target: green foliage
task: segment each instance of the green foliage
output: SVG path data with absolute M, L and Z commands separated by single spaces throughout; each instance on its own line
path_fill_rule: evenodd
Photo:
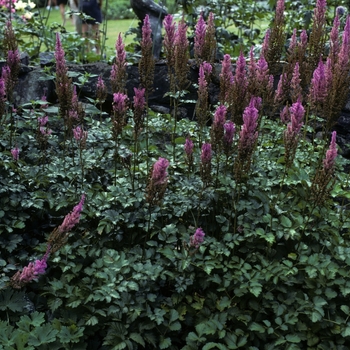
M 305 125 L 292 164 L 286 167 L 284 139 L 286 124 L 263 115 L 259 117 L 258 136 L 249 171 L 238 180 L 234 171 L 240 135 L 238 129 L 230 155 L 215 151 L 212 160 L 212 181 L 202 182 L 200 140 L 210 141 L 211 125 L 199 130 L 197 122 L 185 119 L 175 121 L 171 114 L 160 114 L 147 109 L 146 124 L 139 136 L 135 138 L 132 107 L 128 111 L 127 122 L 117 139 L 112 135 L 113 114 L 103 113 L 94 105 L 87 105 L 82 123 L 89 136 L 83 146 L 65 131 L 57 106 L 49 106 L 43 101 L 34 101 L 14 110 L 7 107 L 0 126 L 0 349 L 216 349 L 346 349 L 350 335 L 349 308 L 347 301 L 350 294 L 349 265 L 349 175 L 344 171 L 349 162 L 338 156 L 329 195 L 321 205 L 310 200 L 312 182 L 322 163 L 329 140 L 315 138 L 312 126 L 318 120 L 310 114 L 309 124 Z M 80 222 L 67 237 L 67 243 L 49 256 L 47 272 L 18 291 L 10 287 L 10 279 L 17 271 L 43 255 L 50 233 L 61 224 L 65 216 L 80 199 L 82 192 L 87 196 Z M 152 206 L 146 197 L 152 165 L 160 156 L 170 160 L 167 185 L 162 200 Z M 48 115 L 51 133 L 44 142 L 38 138 L 38 119 Z M 194 143 L 193 165 L 189 166 L 183 147 L 185 139 L 190 136 Z M 191 237 L 199 226 L 206 232 L 204 243 L 196 247 L 191 244 Z M 182 100 L 186 94 L 183 90 L 171 96 L 176 103 L 194 103 Z M 10 150 L 16 145 L 20 150 L 19 159 L 14 161 Z M 96 77 L 83 76 L 79 84 Z
M 107 13 L 106 11 L 105 16 L 107 20 L 112 19 L 132 19 L 136 16 L 135 15 L 130 6 L 130 0 L 109 0 L 108 2 L 108 6 L 106 7 Z

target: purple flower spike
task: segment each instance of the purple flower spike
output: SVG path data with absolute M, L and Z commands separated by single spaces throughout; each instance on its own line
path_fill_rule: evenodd
M 336 131 L 332 131 L 332 136 L 329 148 L 326 153 L 326 157 L 323 161 L 323 165 L 325 172 L 329 172 L 333 170 L 335 163 L 335 162 L 337 155 L 336 136 Z
M 327 96 L 327 82 L 324 63 L 320 60 L 318 65 L 313 74 L 313 76 L 311 81 L 310 96 L 310 102 L 315 106 L 319 104 L 324 103 Z
M 194 248 L 198 249 L 200 245 L 204 242 L 205 233 L 204 232 L 201 228 L 197 228 L 197 229 L 194 234 L 190 238 L 190 247 L 194 247 Z
M 185 152 L 188 158 L 190 158 L 192 156 L 193 152 L 194 145 L 191 139 L 190 138 L 186 138 L 185 144 L 184 147 Z
M 38 122 L 40 126 L 45 126 L 47 124 L 48 120 L 48 116 L 43 116 L 45 117 L 38 117 Z
M 235 131 L 235 124 L 231 121 L 229 121 L 224 124 L 224 131 L 225 129 L 224 138 L 224 145 L 227 145 L 229 149 L 232 145 Z
M 220 105 L 216 110 L 214 117 L 213 125 L 212 128 L 217 129 L 223 129 L 226 119 L 227 110 L 226 106 L 222 105 Z
M 196 25 L 195 35 L 194 42 L 194 52 L 196 57 L 201 57 L 202 55 L 203 48 L 205 43 L 206 29 L 206 24 L 203 18 L 202 14 L 200 14 L 199 18 Z
M 212 148 L 210 143 L 205 143 L 202 145 L 201 152 L 201 162 L 204 164 L 210 163 L 211 162 L 212 154 Z
M 142 29 L 142 35 L 141 46 L 143 47 L 147 47 L 152 46 L 152 39 L 151 37 L 152 31 L 149 16 L 148 14 L 147 14 L 144 19 Z
M 144 109 L 146 104 L 145 99 L 145 88 L 134 88 L 134 92 L 135 94 L 133 100 L 135 109 L 143 110 Z
M 86 140 L 88 135 L 87 131 L 85 131 L 79 126 L 77 126 L 77 127 L 73 129 L 73 133 L 75 140 L 80 141 L 84 141 Z
M 154 185 L 161 185 L 167 182 L 168 178 L 168 176 L 167 169 L 170 163 L 167 159 L 163 158 L 160 157 L 155 163 L 153 167 L 152 176 L 152 181 Z
M 18 148 L 16 146 L 15 148 L 11 150 L 11 155 L 12 153 L 13 160 L 18 161 L 19 159 L 19 152 L 20 152 Z
M 79 203 L 74 207 L 72 212 L 66 215 L 64 219 L 62 224 L 58 227 L 58 231 L 61 233 L 66 233 L 70 231 L 73 227 L 79 223 L 80 217 L 83 207 L 85 199 L 85 195 L 83 194 Z
M 113 107 L 114 111 L 119 113 L 121 114 L 125 113 L 125 112 L 127 108 L 126 103 L 128 98 L 126 94 L 120 93 L 114 93 L 113 96 Z

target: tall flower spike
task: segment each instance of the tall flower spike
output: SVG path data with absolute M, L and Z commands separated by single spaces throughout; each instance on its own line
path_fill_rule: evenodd
M 327 150 L 325 159 L 323 161 L 323 167 L 325 172 L 328 173 L 333 171 L 334 170 L 335 162 L 337 155 L 336 136 L 336 131 L 333 131 L 332 134 L 330 145 L 328 150 Z
M 243 124 L 240 133 L 238 144 L 238 154 L 235 160 L 234 168 L 235 176 L 237 182 L 241 182 L 243 177 L 246 177 L 249 172 L 251 164 L 251 160 L 253 152 L 255 148 L 258 135 L 257 127 L 258 125 L 258 119 L 259 115 L 258 110 L 255 106 L 257 102 L 256 98 L 251 98 L 249 105 L 245 109 L 243 115 Z
M 300 131 L 303 124 L 303 119 L 305 112 L 305 110 L 301 103 L 300 99 L 291 106 L 289 110 L 291 122 L 287 126 L 287 128 L 284 133 L 285 157 L 285 162 L 287 169 L 292 165 L 295 155 L 298 144 Z
M 125 45 L 124 45 L 121 33 L 119 33 L 115 48 L 116 50 L 116 57 L 115 62 L 112 67 L 110 79 L 111 79 L 112 92 L 115 93 L 119 92 L 124 93 L 126 87 L 127 75 L 126 66 L 127 68 L 126 56 Z
M 248 79 L 246 69 L 246 61 L 242 51 L 241 51 L 236 63 L 235 73 L 233 77 L 233 83 L 229 91 L 230 95 L 228 100 L 230 101 L 229 110 L 229 114 L 231 115 L 231 119 L 241 126 L 242 122 L 242 117 L 243 111 L 247 104 L 248 88 Z
M 324 51 L 325 44 L 326 40 L 326 33 L 325 29 L 326 25 L 326 11 L 327 7 L 326 0 L 317 0 L 315 10 L 314 8 L 313 24 L 309 40 L 308 51 L 308 70 L 307 75 L 309 79 L 310 79 L 314 70 L 317 66 L 320 58 Z
M 322 168 L 317 171 L 311 185 L 311 197 L 314 202 L 319 206 L 324 204 L 329 197 L 332 186 L 334 179 L 334 175 L 335 161 L 337 156 L 336 137 L 336 133 L 337 132 L 333 131 L 329 148 L 326 153 L 323 163 Z
M 210 143 L 205 143 L 202 145 L 201 152 L 201 163 L 200 167 L 201 177 L 204 185 L 208 185 L 210 183 L 211 179 L 211 167 L 212 151 L 212 147 Z
M 133 117 L 134 121 L 134 133 L 136 138 L 137 138 L 141 131 L 143 126 L 145 107 L 146 107 L 145 94 L 145 89 L 143 88 L 134 88 L 134 92 L 135 94 L 133 99 L 134 111 Z
M 2 76 L 0 79 L 0 125 L 2 121 L 2 117 L 4 116 L 5 112 L 6 93 L 6 91 L 5 81 L 3 77 Z
M 269 29 L 267 29 L 265 35 L 262 46 L 261 52 L 261 56 L 265 58 L 265 56 L 266 58 L 268 53 L 269 47 L 269 43 L 271 30 Z
M 216 29 L 214 21 L 214 14 L 210 11 L 207 23 L 204 47 L 202 51 L 202 56 L 203 61 L 206 61 L 212 64 L 215 62 L 217 45 L 216 39 L 215 37 Z
M 221 104 L 229 103 L 229 99 L 232 86 L 233 82 L 233 75 L 232 70 L 231 57 L 229 54 L 225 54 L 223 58 L 222 65 L 222 67 L 220 75 L 220 95 L 219 99 Z
M 154 205 L 159 203 L 163 199 L 167 185 L 168 181 L 168 176 L 167 169 L 170 163 L 167 159 L 160 157 L 154 164 L 151 170 L 150 177 L 146 190 L 146 200 L 150 205 Z
M 233 141 L 234 137 L 235 130 L 235 126 L 233 122 L 231 121 L 229 121 L 224 124 L 224 131 L 223 146 L 224 152 L 227 157 L 231 154 Z
M 178 25 L 175 37 L 175 72 L 177 87 L 180 91 L 188 87 L 188 78 L 187 76 L 189 71 L 188 61 L 189 55 L 188 48 L 189 50 L 189 43 L 187 37 L 187 26 L 183 18 L 178 24 Z
M 325 103 L 328 91 L 327 87 L 327 83 L 324 64 L 321 59 L 320 59 L 319 63 L 313 74 L 313 76 L 311 82 L 310 90 L 309 95 L 309 101 L 311 105 L 312 109 L 318 109 L 318 107 L 321 107 Z
M 103 103 L 106 100 L 108 91 L 107 92 L 107 88 L 101 75 L 100 74 L 97 81 L 96 90 L 96 96 L 98 100 L 99 103 Z
M 209 112 L 208 107 L 208 84 L 206 78 L 205 71 L 205 67 L 203 63 L 200 66 L 199 70 L 198 87 L 198 98 L 195 110 L 198 123 L 201 129 L 205 126 L 207 121 Z
M 285 5 L 284 0 L 278 0 L 276 6 L 276 10 L 273 25 L 271 29 L 267 52 L 265 58 L 268 63 L 268 65 L 272 74 L 277 74 L 278 63 L 280 60 L 283 49 L 285 42 L 285 34 L 284 29 L 285 25 L 284 14 Z
M 175 64 L 175 45 L 176 25 L 174 21 L 173 16 L 169 14 L 165 16 L 163 23 L 164 28 L 165 32 L 163 43 L 164 50 L 168 68 L 168 72 L 170 91 L 174 93 L 176 89 L 175 80 L 175 70 L 174 72 Z
M 62 223 L 58 228 L 58 230 L 61 234 L 70 232 L 74 226 L 76 226 L 79 222 L 81 213 L 83 209 L 83 207 L 85 200 L 85 195 L 83 194 L 79 203 L 73 208 L 72 212 L 66 215 Z
M 187 163 L 189 166 L 190 168 L 193 164 L 193 153 L 194 145 L 191 139 L 187 137 L 184 145 L 184 149 L 187 159 Z
M 296 62 L 293 71 L 293 73 L 290 85 L 291 90 L 290 94 L 291 96 L 292 102 L 296 102 L 298 99 L 302 97 L 302 92 L 300 75 L 299 66 L 299 62 Z
M 153 55 L 153 44 L 151 35 L 152 33 L 151 25 L 148 13 L 144 19 L 142 29 L 142 39 L 140 44 L 141 48 L 141 57 L 139 61 L 139 70 L 141 86 L 145 88 L 146 104 L 148 101 L 148 97 L 151 92 L 153 88 L 154 73 L 155 65 L 155 61 Z
M 338 55 L 340 50 L 339 33 L 340 22 L 338 14 L 337 13 L 334 19 L 333 24 L 330 35 L 330 48 L 329 57 L 331 58 L 333 65 L 337 62 L 338 58 Z
M 206 29 L 206 24 L 201 13 L 198 19 L 197 23 L 195 27 L 194 48 L 194 55 L 198 65 L 200 64 L 200 59 L 203 58 L 203 51 L 205 43 Z
M 88 136 L 88 132 L 87 131 L 83 131 L 85 130 L 79 126 L 77 126 L 77 127 L 73 129 L 73 134 L 76 141 L 80 149 L 85 149 L 86 145 L 86 141 Z
M 211 128 L 211 144 L 214 151 L 216 151 L 220 152 L 220 151 L 222 147 L 224 134 L 224 125 L 226 121 L 227 108 L 223 105 L 220 105 L 216 110 Z
M 54 229 L 51 233 L 48 239 L 48 243 L 50 247 L 50 251 L 52 254 L 59 250 L 66 242 L 70 232 L 73 228 L 75 226 L 79 223 L 81 214 L 85 200 L 85 195 L 83 194 L 79 203 L 73 208 L 72 212 L 66 215 L 61 225 Z
M 65 53 L 62 46 L 59 33 L 56 33 L 56 45 L 55 49 L 56 69 L 56 80 L 55 84 L 56 86 L 56 92 L 59 101 L 60 115 L 66 123 L 69 118 L 69 112 L 71 109 L 72 91 L 71 86 L 72 80 L 67 76 L 68 69 L 66 66 L 65 57 Z M 69 124 L 66 129 L 70 129 Z
M 155 163 L 153 167 L 152 176 L 152 181 L 154 185 L 161 185 L 168 181 L 168 177 L 167 169 L 170 163 L 167 159 L 163 158 L 160 157 Z
M 127 104 L 128 98 L 126 94 L 120 93 L 114 93 L 113 96 L 113 109 L 114 113 L 112 117 L 113 124 L 113 128 L 112 128 L 114 140 L 116 141 L 118 140 L 118 136 L 121 134 L 126 122 L 126 113 L 128 108 Z
M 24 286 L 28 283 L 38 278 L 38 275 L 43 275 L 46 271 L 47 265 L 47 261 L 50 251 L 50 245 L 48 245 L 46 253 L 44 255 L 41 260 L 35 260 L 35 262 L 31 262 L 27 265 L 29 266 L 24 267 L 22 271 L 18 271 L 14 276 L 13 275 L 10 281 L 10 285 L 14 288 L 18 288 L 18 289 Z

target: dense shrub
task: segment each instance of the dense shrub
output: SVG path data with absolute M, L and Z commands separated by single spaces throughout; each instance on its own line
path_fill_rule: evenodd
M 348 297 L 350 293 L 349 268 L 349 177 L 344 170 L 347 161 L 338 156 L 334 126 L 349 89 L 350 52 L 347 45 L 350 32 L 350 16 L 341 37 L 336 19 L 330 37 L 325 23 L 325 2 L 318 0 L 311 34 L 305 42 L 305 32 L 293 37 L 289 46 L 285 49 L 284 1 L 279 0 L 270 34 L 265 40 L 258 58 L 251 49 L 249 61 L 241 54 L 233 68 L 229 54 L 224 56 L 220 66 L 214 63 L 215 55 L 214 16 L 210 15 L 206 23 L 201 15 L 197 21 L 191 62 L 185 22 L 174 23 L 171 16 L 166 18 L 164 48 L 169 70 L 169 99 L 173 109 L 168 115 L 151 111 L 147 102 L 153 88 L 154 63 L 149 21 L 144 21 L 139 64 L 140 82 L 131 97 L 125 96 L 126 56 L 121 36 L 117 40 L 116 60 L 111 67 L 110 87 L 113 92 L 112 111 L 106 114 L 100 108 L 106 97 L 106 86 L 101 77 L 95 77 L 98 96 L 87 105 L 80 102 L 68 71 L 60 36 L 56 33 L 54 79 L 59 104 L 50 106 L 45 97 L 17 107 L 13 104 L 19 66 L 15 36 L 10 22 L 4 32 L 3 48 L 7 53 L 7 62 L 0 79 L 0 267 L 0 349 L 254 349 L 347 349 L 350 333 Z M 198 101 L 187 100 L 189 62 L 198 69 Z M 219 103 L 213 107 L 208 105 L 208 86 L 215 73 L 220 82 Z M 196 120 L 176 119 L 178 107 L 194 104 Z M 283 54 L 285 58 L 282 76 L 270 74 L 281 70 L 280 59 Z

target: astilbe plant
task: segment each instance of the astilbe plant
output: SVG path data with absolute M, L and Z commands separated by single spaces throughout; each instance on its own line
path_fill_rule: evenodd
M 186 162 L 188 166 L 188 172 L 189 174 L 193 166 L 194 160 L 194 155 L 193 157 L 194 149 L 194 144 L 192 140 L 188 137 L 187 136 L 184 146 L 184 151 L 186 155 L 185 163 Z
M 316 170 L 316 173 L 312 181 L 311 190 L 311 198 L 314 203 L 318 206 L 322 206 L 330 196 L 330 193 L 333 187 L 335 179 L 334 177 L 335 167 L 335 163 L 337 155 L 336 135 L 336 131 L 333 131 L 332 133 L 330 145 L 322 164 L 322 167 Z
M 326 141 L 313 137 L 311 124 L 303 126 L 308 139 L 302 137 L 303 116 L 312 96 L 318 97 L 303 84 L 305 72 L 298 56 L 303 51 L 305 36 L 299 42 L 295 33 L 290 49 L 293 54 L 277 92 L 276 103 L 283 123 L 264 114 L 272 106 L 264 94 L 271 82 L 270 68 L 267 63 L 268 37 L 261 56 L 246 63 L 241 53 L 234 71 L 230 56 L 224 56 L 218 105 L 206 105 L 207 115 L 212 117 L 211 126 L 196 120 L 180 119 L 175 130 L 170 115 L 153 112 L 146 107 L 146 86 L 135 86 L 133 99 L 122 92 L 113 94 L 112 112 L 102 121 L 87 108 L 85 121 L 77 119 L 78 95 L 72 93 L 70 114 L 74 121 L 69 152 L 62 151 L 59 117 L 46 108 L 29 112 L 23 107 L 15 135 L 20 147 L 7 147 L 1 158 L 0 202 L 1 286 L 26 287 L 26 291 L 0 290 L 1 337 L 12 347 L 77 347 L 146 348 L 196 349 L 200 348 L 343 349 L 348 342 L 349 334 L 347 298 L 350 294 L 347 274 L 349 246 L 347 235 L 350 223 L 346 204 L 349 182 L 338 166 L 346 162 L 337 156 L 335 132 L 323 161 L 318 157 Z M 80 234 L 70 235 L 82 213 L 85 195 L 57 228 L 47 233 L 56 220 L 53 212 L 67 206 L 80 192 L 80 182 L 89 201 L 85 217 L 80 223 Z M 346 77 L 347 56 L 345 35 L 338 54 L 322 60 L 327 86 L 332 86 L 338 63 Z M 36 161 L 38 148 L 33 136 L 40 127 L 48 130 L 48 124 L 53 131 L 46 145 L 49 158 L 44 170 Z M 176 56 L 175 23 L 168 16 L 166 29 L 174 44 L 167 43 L 175 75 L 175 58 L 183 57 L 177 64 L 188 70 L 188 46 L 185 55 Z M 27 248 L 46 238 L 52 262 L 48 271 L 48 256 L 35 260 L 28 259 Z M 203 95 L 208 86 L 211 63 L 203 61 L 198 82 Z M 73 163 L 75 146 L 86 154 L 81 179 L 78 166 Z M 174 97 L 180 103 L 188 85 L 176 82 Z M 25 296 L 37 309 L 28 316 L 22 302 Z M 20 261 L 33 261 L 17 272 Z M 131 184 L 128 178 L 132 165 L 135 169 Z M 175 156 L 170 168 L 169 156 L 175 151 Z M 150 147 L 145 149 L 145 137 L 150 140 Z M 149 170 L 147 162 L 158 159 Z M 12 280 L 6 275 L 8 271 L 14 271 Z M 170 145 L 170 133 L 177 141 Z M 113 167 L 113 153 L 119 157 Z M 134 118 L 125 126 L 127 116 Z M 185 43 L 183 32 L 179 42 Z M 212 169 L 216 169 L 214 182 Z
M 56 36 L 55 59 L 56 61 L 56 78 L 55 82 L 56 88 L 56 93 L 58 98 L 59 104 L 59 109 L 60 115 L 65 123 L 66 133 L 70 132 L 72 126 L 69 122 L 69 112 L 72 106 L 72 94 L 73 96 L 72 87 L 72 80 L 68 76 L 68 69 L 66 65 L 64 48 L 63 49 L 59 33 L 57 33 Z
M 264 55 L 269 67 L 272 74 L 276 74 L 278 71 L 278 65 L 281 58 L 282 52 L 285 42 L 285 24 L 284 11 L 285 7 L 284 0 L 278 0 L 276 6 L 276 11 L 274 20 L 272 26 L 268 36 L 268 44 L 265 45 L 264 51 Z
M 284 133 L 285 158 L 285 164 L 288 169 L 293 163 L 300 135 L 301 128 L 303 124 L 303 120 L 305 112 L 305 110 L 300 100 L 296 101 L 289 109 L 290 117 L 291 122 L 287 124 L 287 128 Z
M 167 170 L 170 163 L 167 159 L 160 157 L 153 165 L 150 174 L 146 190 L 146 200 L 150 206 L 155 205 L 160 203 L 164 196 L 167 187 L 168 181 L 168 175 Z
M 206 62 L 213 64 L 215 59 L 216 53 L 216 41 L 215 37 L 214 14 L 210 11 L 208 19 L 208 23 L 206 23 L 203 17 L 202 12 L 198 18 L 195 30 L 194 43 L 194 56 L 197 64 L 199 67 L 201 63 Z
M 212 179 L 212 173 L 211 175 L 212 165 L 212 145 L 209 143 L 203 143 L 202 148 L 201 146 L 200 167 L 200 173 L 204 188 L 205 187 L 209 185 Z
M 232 69 L 231 56 L 227 54 L 225 54 L 222 61 L 222 66 L 220 74 L 220 91 L 219 100 L 221 104 L 226 104 L 230 105 L 231 99 L 230 101 L 232 88 L 234 78 L 233 77 Z
M 252 97 L 248 107 L 245 108 L 243 116 L 243 124 L 239 136 L 238 147 L 237 145 L 238 151 L 234 165 L 235 179 L 239 184 L 248 175 L 251 165 L 253 152 L 256 146 L 258 135 L 257 126 L 258 128 L 258 119 L 259 115 L 258 110 L 256 107 L 256 101 L 254 97 Z
M 246 61 L 242 51 L 241 51 L 236 64 L 235 75 L 234 73 L 232 85 L 228 79 L 226 83 L 223 82 L 223 89 L 226 89 L 225 85 L 227 84 L 227 88 L 229 91 L 230 96 L 229 101 L 228 111 L 232 120 L 239 125 L 243 124 L 242 123 L 242 116 L 244 109 L 247 105 L 248 95 L 248 80 L 246 68 Z M 229 73 L 229 78 L 231 81 L 231 73 Z
M 317 0 L 315 9 L 314 10 L 313 24 L 310 36 L 309 38 L 307 62 L 308 66 L 308 70 L 306 74 L 311 77 L 312 72 L 316 67 L 318 63 L 320 58 L 324 52 L 324 50 L 326 39 L 326 33 L 325 29 L 326 23 L 326 15 L 327 5 L 326 0 Z
M 126 88 L 127 74 L 127 67 L 125 47 L 122 36 L 120 32 L 115 46 L 116 50 L 116 56 L 111 71 L 110 80 L 112 89 L 112 93 L 125 93 Z M 149 30 L 147 26 L 147 33 L 145 33 L 146 37 L 142 46 L 145 54 L 149 55 L 150 45 Z M 148 78 L 145 77 L 153 74 L 146 71 L 147 64 L 153 62 L 144 62 L 142 64 L 144 75 L 143 81 L 143 85 L 148 87 L 150 83 L 146 82 Z M 152 70 L 152 65 L 148 68 Z M 143 30 L 146 32 L 146 29 Z M 152 59 L 148 58 L 150 60 Z
M 197 121 L 198 121 L 198 125 L 200 130 L 200 134 L 202 134 L 203 129 L 208 121 L 209 115 L 208 89 L 208 83 L 207 78 L 211 72 L 212 68 L 210 64 L 205 62 L 200 65 L 199 71 L 198 86 L 198 97 L 195 109 Z M 200 138 L 199 142 L 202 140 Z
M 27 284 L 34 280 L 37 280 L 39 276 L 45 274 L 47 266 L 47 262 L 51 249 L 50 245 L 48 245 L 47 250 L 43 257 L 39 260 L 35 260 L 34 262 L 30 262 L 28 265 L 24 267 L 22 271 L 18 271 L 15 275 L 12 276 L 10 282 L 10 286 L 13 288 L 19 289 L 23 287 Z
M 6 91 L 5 80 L 2 76 L 0 79 L 0 124 L 1 126 L 3 122 L 3 118 L 5 120 L 6 101 Z
M 73 228 L 79 223 L 81 214 L 86 197 L 83 193 L 79 202 L 73 209 L 70 213 L 66 215 L 61 225 L 60 225 L 52 231 L 48 238 L 48 244 L 50 248 L 50 251 L 52 254 L 59 250 L 66 243 L 70 233 Z
M 170 15 L 165 16 L 163 23 L 165 33 L 163 41 L 163 45 L 167 64 L 168 69 L 169 87 L 171 93 L 175 94 L 176 90 L 175 71 L 175 44 L 176 24 L 172 15 L 168 14 Z
M 153 43 L 151 35 L 152 31 L 149 17 L 150 16 L 146 15 L 143 22 L 142 31 L 142 39 L 140 44 L 141 46 L 141 58 L 139 62 L 139 66 L 140 82 L 142 87 L 145 88 L 146 103 L 148 104 L 148 98 L 153 89 L 154 71 L 155 64 L 155 60 L 153 56 Z

